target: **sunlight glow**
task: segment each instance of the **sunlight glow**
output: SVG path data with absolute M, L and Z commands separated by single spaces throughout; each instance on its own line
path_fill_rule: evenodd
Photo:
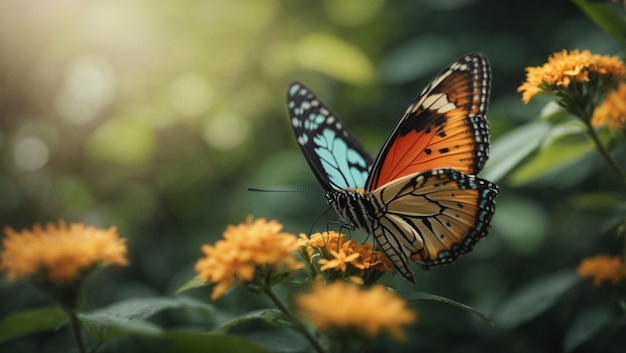
M 56 104 L 57 112 L 67 121 L 77 124 L 81 124 L 86 123 L 94 119 L 113 99 L 116 88 L 116 80 L 113 68 L 104 57 L 93 53 L 81 55 L 74 59 L 68 66 L 63 89 L 57 97 Z

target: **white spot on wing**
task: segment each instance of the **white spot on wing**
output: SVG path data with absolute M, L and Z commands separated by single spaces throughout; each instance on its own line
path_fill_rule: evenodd
M 422 104 L 429 109 L 437 111 L 439 113 L 445 113 L 456 108 L 456 105 L 453 103 L 448 101 L 447 95 L 443 94 L 432 94 L 425 97 Z

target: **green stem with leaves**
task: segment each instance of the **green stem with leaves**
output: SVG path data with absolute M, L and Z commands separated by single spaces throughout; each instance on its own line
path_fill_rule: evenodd
M 268 295 L 268 296 L 276 306 L 292 323 L 297 331 L 304 336 L 305 339 L 312 345 L 316 352 L 321 353 L 325 353 L 325 350 L 321 346 L 318 341 L 314 338 L 306 327 L 291 313 L 283 302 L 278 297 L 272 290 L 268 285 L 263 287 L 263 292 Z

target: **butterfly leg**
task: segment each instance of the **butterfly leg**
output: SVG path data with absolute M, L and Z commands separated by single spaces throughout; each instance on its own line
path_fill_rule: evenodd
M 341 221 L 327 221 L 327 225 L 326 230 L 328 233 L 330 230 L 330 226 L 328 226 L 332 224 L 335 225 L 339 225 L 339 231 L 337 232 L 341 233 L 344 229 L 349 231 L 353 231 L 357 228 L 352 224 Z

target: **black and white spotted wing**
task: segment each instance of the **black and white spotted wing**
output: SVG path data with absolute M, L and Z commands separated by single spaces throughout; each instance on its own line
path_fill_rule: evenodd
M 373 161 L 372 157 L 354 137 L 347 131 L 339 118 L 325 105 L 303 84 L 299 82 L 292 82 L 288 87 L 287 101 L 291 124 L 298 143 L 307 161 L 321 185 L 328 191 L 364 187 Z

